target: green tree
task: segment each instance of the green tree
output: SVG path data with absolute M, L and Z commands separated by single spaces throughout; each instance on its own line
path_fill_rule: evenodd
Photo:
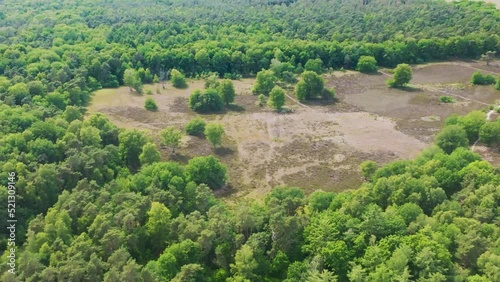
M 500 90 L 500 74 L 497 78 L 496 82 L 495 87 L 496 90 Z
M 120 133 L 118 137 L 119 141 L 119 151 L 126 165 L 133 170 L 138 168 L 140 162 L 139 159 L 139 155 L 141 154 L 143 146 L 147 143 L 148 139 L 141 131 L 134 129 L 132 130 L 126 130 Z
M 189 161 L 186 167 L 187 181 L 193 181 L 198 184 L 202 184 L 203 183 L 209 186 L 213 190 L 221 188 L 226 182 L 226 173 L 227 169 L 225 165 L 221 164 L 217 159 L 212 156 L 205 157 L 196 157 L 190 160 Z
M 63 114 L 64 118 L 67 122 L 71 122 L 75 120 L 79 120 L 82 119 L 82 113 L 81 113 L 79 108 L 74 106 L 67 106 Z
M 206 125 L 204 133 L 208 141 L 212 144 L 214 148 L 219 145 L 221 145 L 222 137 L 224 133 L 224 129 L 222 125 L 217 123 L 210 123 Z
M 142 93 L 142 82 L 136 70 L 134 69 L 126 69 L 124 72 L 123 76 L 124 84 L 130 88 L 130 93 L 134 90 L 138 93 Z
M 146 230 L 150 241 L 156 254 L 159 254 L 165 247 L 170 234 L 171 214 L 170 210 L 166 206 L 161 203 L 157 202 L 152 202 L 150 210 L 147 213 L 148 219 L 145 225 Z
M 258 277 L 256 274 L 258 270 L 258 263 L 254 257 L 254 253 L 251 247 L 245 244 L 241 248 L 241 249 L 236 252 L 234 264 L 231 264 L 231 271 L 234 275 L 234 281 L 255 281 Z
M 457 125 L 447 125 L 436 135 L 435 140 L 436 144 L 444 151 L 449 154 L 457 148 L 462 147 L 467 147 L 469 143 L 466 132 L 461 126 Z
M 160 132 L 161 144 L 170 147 L 172 150 L 172 154 L 176 152 L 174 151 L 179 147 L 181 138 L 182 138 L 182 134 L 179 130 L 172 126 L 169 126 Z
M 152 98 L 147 98 L 145 101 L 145 106 L 144 104 L 145 109 L 149 110 L 150 111 L 157 111 L 158 109 L 158 107 L 154 99 Z
M 253 88 L 253 92 L 257 94 L 261 94 L 268 95 L 275 85 L 276 78 L 272 70 L 263 70 L 259 72 L 258 71 L 255 84 Z
M 464 116 L 460 118 L 459 117 L 458 124 L 463 127 L 467 135 L 467 137 L 470 143 L 474 142 L 478 139 L 479 135 L 480 128 L 486 123 L 486 115 L 484 112 L 480 111 L 472 111 Z
M 357 70 L 364 73 L 372 73 L 377 72 L 377 63 L 376 59 L 372 56 L 361 56 L 358 61 L 356 69 Z
M 9 87 L 8 90 L 8 95 L 12 98 L 14 103 L 18 105 L 21 105 L 27 102 L 31 98 L 30 95 L 28 85 L 24 83 L 17 83 L 14 85 Z
M 204 94 L 201 90 L 195 90 L 190 96 L 188 100 L 188 105 L 193 111 L 200 112 L 221 111 L 224 107 L 224 102 L 219 94 L 217 90 L 209 88 Z
M 185 129 L 186 133 L 190 135 L 197 136 L 203 136 L 204 134 L 206 123 L 202 118 L 198 116 L 198 117 L 192 119 L 186 124 Z
M 376 162 L 369 160 L 365 161 L 364 161 L 360 164 L 360 168 L 364 178 L 367 180 L 371 180 L 378 168 L 378 164 Z
M 409 83 L 412 78 L 413 74 L 413 72 L 411 66 L 407 64 L 398 64 L 393 73 L 393 78 L 387 80 L 388 85 L 391 87 L 402 87 Z
M 259 94 L 258 99 L 258 105 L 262 107 L 263 106 L 266 104 L 266 96 L 263 94 Z
M 177 88 L 187 88 L 187 84 L 185 76 L 179 71 L 176 69 L 172 69 L 170 73 L 170 80 L 174 87 Z
M 302 75 L 302 79 L 296 86 L 295 90 L 297 98 L 302 102 L 309 99 L 315 99 L 319 97 L 317 96 L 321 96 L 324 88 L 324 81 L 322 77 L 314 72 L 310 71 L 304 71 Z
M 483 74 L 479 71 L 475 71 L 477 72 L 474 72 L 471 78 L 471 84 L 474 85 L 490 85 L 495 84 L 495 77 L 489 74 Z
M 285 103 L 285 92 L 281 87 L 277 86 L 275 86 L 271 91 L 269 95 L 269 98 L 267 102 L 268 106 L 273 108 L 278 111 L 280 111 L 284 105 Z
M 481 142 L 483 142 L 489 146 L 495 144 L 500 144 L 500 120 L 498 120 L 494 122 L 487 122 L 483 125 L 481 127 L 479 131 L 479 138 Z
M 227 105 L 234 102 L 235 96 L 235 91 L 234 86 L 232 81 L 228 79 L 223 79 L 220 83 L 218 87 L 218 91 L 222 98 L 222 99 L 226 104 Z
M 307 71 L 312 71 L 318 74 L 321 74 L 323 71 L 323 64 L 322 60 L 318 58 L 319 59 L 309 59 L 304 66 L 304 69 Z
M 155 143 L 149 142 L 144 145 L 142 149 L 142 153 L 140 154 L 139 159 L 142 167 L 153 163 L 158 162 L 161 160 L 161 156 L 159 151 L 158 151 Z

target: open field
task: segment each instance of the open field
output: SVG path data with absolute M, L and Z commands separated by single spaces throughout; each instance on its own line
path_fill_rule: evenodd
M 382 74 L 368 75 L 353 72 L 325 74 L 326 86 L 335 88 L 340 102 L 329 105 L 300 105 L 288 98 L 287 105 L 295 111 L 289 114 L 279 114 L 256 105 L 256 97 L 250 92 L 254 79 L 244 79 L 234 82 L 237 93 L 236 103 L 223 113 L 203 115 L 206 120 L 221 122 L 227 131 L 222 146 L 214 151 L 205 139 L 188 136 L 184 137 L 181 148 L 176 155 L 170 156 L 166 149 L 162 153 L 164 158 L 185 162 L 192 156 L 214 154 L 227 164 L 230 182 L 225 193 L 240 197 L 260 198 L 273 187 L 277 185 L 299 186 L 309 191 L 320 189 L 334 191 L 358 187 L 362 180 L 358 167 L 362 161 L 370 159 L 382 163 L 398 159 L 407 159 L 415 156 L 432 141 L 434 134 L 440 129 L 445 118 L 453 113 L 464 114 L 472 110 L 485 108 L 500 98 L 500 92 L 494 90 L 492 86 L 478 87 L 468 86 L 468 80 L 476 68 L 483 67 L 480 63 L 466 62 L 421 65 L 415 68 L 412 89 L 406 90 L 388 89 L 385 83 L 386 76 Z M 187 89 L 174 89 L 170 84 L 145 86 L 145 90 L 152 89 L 153 95 L 133 95 L 126 87 L 96 91 L 89 112 L 104 112 L 120 127 L 147 129 L 154 134 L 171 124 L 181 129 L 192 118 L 196 116 L 187 106 L 187 98 L 194 89 L 203 89 L 203 81 L 191 81 Z M 148 112 L 143 107 L 146 97 L 153 97 L 159 105 L 159 112 Z M 493 161 L 498 161 L 498 154 L 483 147 L 477 149 Z M 445 93 L 454 97 L 457 103 L 443 104 L 437 99 Z M 500 69 L 491 66 L 490 71 L 496 72 Z

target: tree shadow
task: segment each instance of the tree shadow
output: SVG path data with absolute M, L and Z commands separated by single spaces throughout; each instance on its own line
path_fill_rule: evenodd
M 177 153 L 174 153 L 169 155 L 169 160 L 181 163 L 186 163 L 191 159 L 188 156 Z
M 217 197 L 228 196 L 238 191 L 231 185 L 233 184 L 228 183 L 219 189 L 213 190 L 214 195 Z
M 239 105 L 235 104 L 230 104 L 226 106 L 226 107 L 228 111 L 240 112 L 244 112 L 245 110 L 245 108 Z
M 236 152 L 230 148 L 224 147 L 218 147 L 214 149 L 214 153 L 217 155 L 222 157 L 234 154 Z

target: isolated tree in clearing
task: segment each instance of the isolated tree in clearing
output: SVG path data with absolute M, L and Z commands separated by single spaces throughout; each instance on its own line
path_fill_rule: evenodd
M 222 125 L 217 123 L 210 123 L 206 125 L 205 130 L 205 135 L 208 141 L 212 144 L 214 148 L 219 145 L 221 144 L 223 133 L 224 135 L 224 129 Z
M 412 74 L 413 74 L 411 66 L 407 64 L 398 64 L 396 68 L 394 69 L 393 78 L 387 80 L 387 84 L 391 87 L 402 87 L 409 83 L 412 78 Z
M 218 87 L 219 95 L 220 93 L 221 97 L 226 104 L 227 105 L 234 102 L 235 96 L 235 91 L 234 86 L 232 81 L 228 79 L 223 79 L 220 83 Z
M 285 103 L 285 92 L 281 87 L 277 86 L 275 86 L 271 91 L 269 95 L 269 98 L 267 102 L 268 106 L 278 111 L 282 109 L 282 108 Z

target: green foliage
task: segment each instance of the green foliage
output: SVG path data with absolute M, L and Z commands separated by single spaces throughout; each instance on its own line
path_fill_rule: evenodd
M 474 85 L 490 85 L 495 84 L 495 80 L 496 81 L 493 75 L 489 74 L 483 74 L 479 71 L 475 71 L 477 72 L 474 72 L 471 78 L 471 84 Z
M 321 74 L 323 71 L 323 63 L 321 59 L 310 59 L 305 63 L 304 68 L 307 71 L 312 71 L 318 74 Z
M 224 107 L 224 102 L 221 96 L 217 90 L 209 88 L 211 89 L 207 89 L 204 94 L 201 90 L 195 90 L 190 96 L 188 100 L 188 104 L 190 108 L 194 111 L 198 112 L 203 113 L 214 111 L 221 111 Z
M 377 63 L 376 59 L 372 56 L 361 56 L 358 61 L 356 68 L 356 70 L 357 70 L 364 73 L 374 73 L 378 71 Z
M 170 126 L 159 132 L 159 134 L 161 139 L 161 144 L 170 147 L 172 150 L 172 154 L 176 152 L 174 151 L 179 147 L 181 138 L 182 138 L 182 134 L 181 131 L 172 126 Z
M 495 87 L 496 90 L 500 90 L 500 74 L 497 78 L 496 82 Z
M 277 86 L 275 86 L 271 91 L 269 94 L 269 98 L 267 102 L 268 106 L 275 109 L 275 110 L 280 111 L 283 106 L 284 106 L 285 102 L 285 92 L 281 87 Z
M 266 103 L 266 96 L 264 94 L 260 94 L 258 97 L 258 102 L 257 102 L 259 106 L 263 107 Z
M 449 96 L 440 96 L 439 98 L 440 102 L 445 103 L 452 103 L 454 102 L 453 98 L 452 98 Z
M 232 81 L 228 79 L 223 79 L 220 83 L 218 87 L 218 91 L 221 96 L 222 99 L 226 104 L 227 105 L 234 102 L 235 94 L 236 96 L 234 86 Z
M 170 80 L 173 86 L 177 88 L 186 88 L 187 86 L 187 84 L 185 76 L 181 72 L 176 69 L 172 69 L 170 73 Z
M 256 80 L 255 84 L 252 91 L 256 94 L 261 94 L 268 95 L 275 85 L 276 78 L 272 70 L 262 70 L 257 73 Z
M 139 162 L 139 155 L 141 154 L 143 146 L 147 143 L 148 139 L 143 132 L 134 129 L 132 130 L 125 130 L 120 133 L 118 137 L 119 141 L 119 151 L 122 158 L 126 165 L 133 170 L 138 168 Z
M 387 80 L 387 84 L 391 87 L 402 87 L 409 83 L 412 78 L 413 74 L 412 68 L 407 64 L 398 64 L 398 66 L 394 69 L 393 74 L 393 78 Z
M 319 95 L 321 97 L 323 92 L 324 86 L 324 81 L 322 77 L 316 73 L 311 71 L 305 71 L 302 75 L 302 79 L 296 86 L 295 90 L 297 98 L 302 102 L 309 99 L 317 99 Z
M 190 160 L 189 161 L 186 170 L 187 178 L 189 181 L 193 181 L 198 184 L 205 184 L 213 190 L 218 189 L 225 185 L 227 179 L 226 174 L 227 169 L 225 165 L 221 164 L 217 159 L 212 156 L 206 157 L 196 157 Z
M 154 99 L 152 98 L 147 98 L 145 101 L 145 106 L 144 104 L 145 109 L 149 110 L 150 111 L 157 111 L 158 109 L 158 107 Z
M 493 122 L 487 122 L 480 127 L 479 134 L 479 139 L 482 143 L 483 142 L 489 146 L 494 145 L 499 145 L 500 143 L 500 120 L 497 120 Z
M 124 84 L 129 87 L 131 92 L 134 90 L 138 93 L 142 94 L 142 82 L 139 76 L 139 75 L 135 69 L 126 69 L 124 72 L 123 76 Z
M 435 140 L 436 144 L 444 151 L 449 154 L 454 150 L 460 147 L 467 147 L 469 143 L 466 132 L 463 128 L 457 125 L 447 125 L 442 131 L 436 135 Z
M 185 129 L 186 133 L 190 135 L 197 136 L 203 136 L 204 134 L 206 123 L 201 117 L 197 117 L 192 119 L 186 124 Z
M 208 141 L 212 144 L 214 148 L 219 145 L 221 145 L 222 139 L 222 137 L 224 133 L 224 129 L 222 125 L 217 123 L 210 123 L 206 125 L 204 133 Z
M 363 161 L 360 165 L 360 169 L 362 173 L 364 178 L 367 180 L 371 180 L 378 168 L 378 164 L 376 162 L 369 160 L 365 161 Z
M 161 160 L 161 156 L 155 144 L 151 142 L 145 144 L 142 149 L 142 153 L 139 156 L 139 158 L 141 166 L 145 166 L 153 163 L 158 162 Z

